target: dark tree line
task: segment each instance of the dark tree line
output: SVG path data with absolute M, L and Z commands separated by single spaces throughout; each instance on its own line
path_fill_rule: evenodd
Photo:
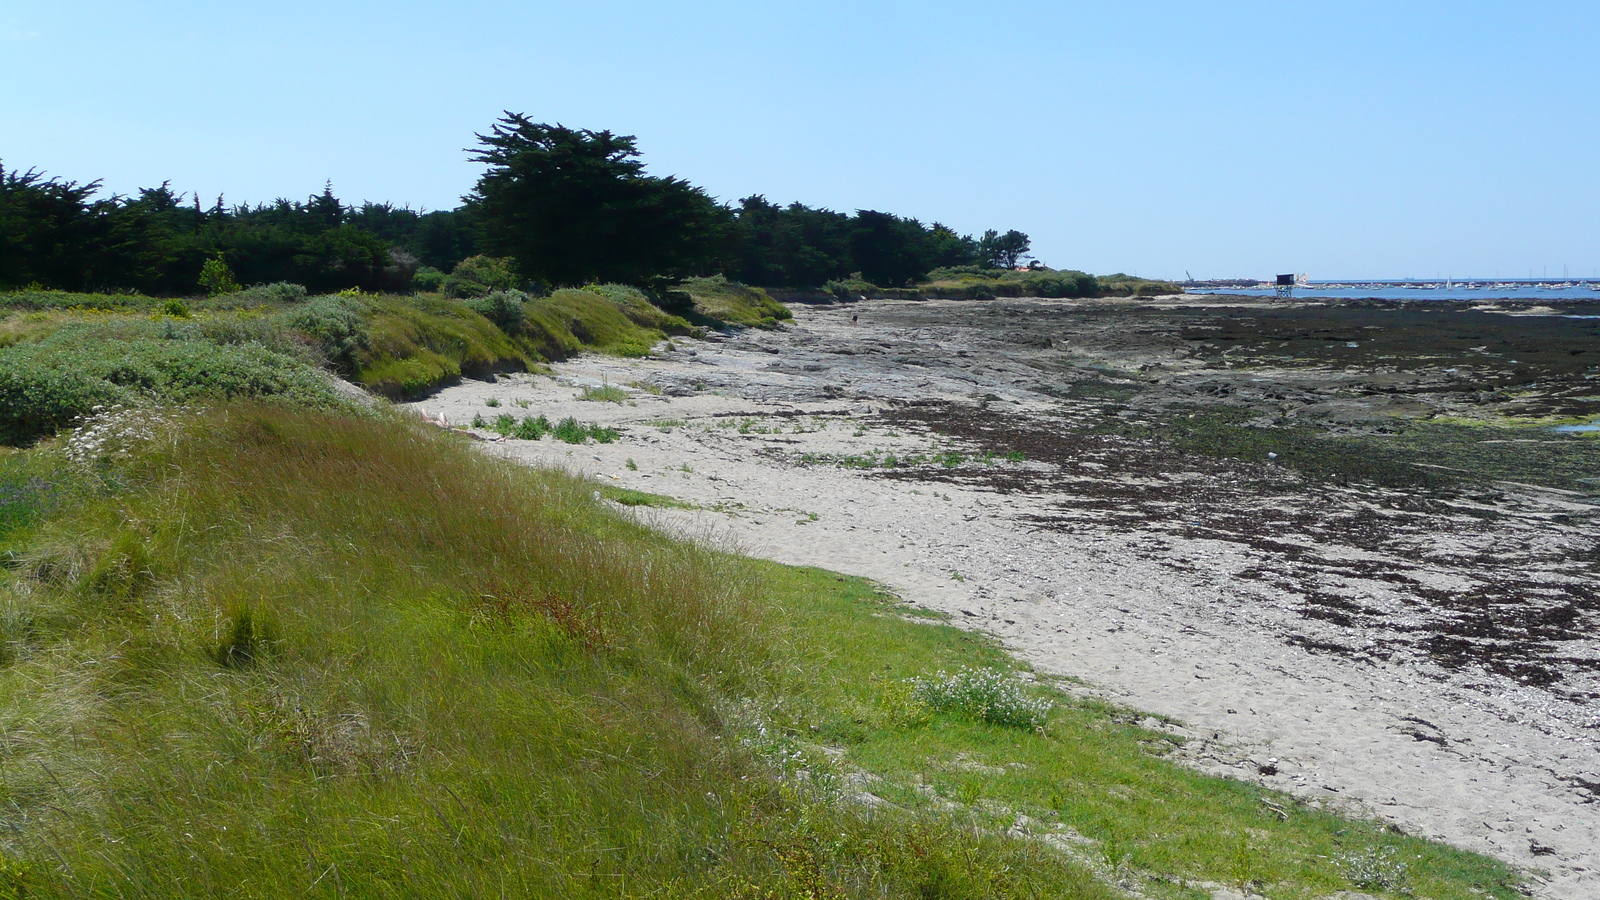
M 302 202 L 280 199 L 271 204 L 226 206 L 221 198 L 207 207 L 197 197 L 177 194 L 167 184 L 140 190 L 136 195 L 98 198 L 99 182 L 83 184 L 0 168 L 0 289 L 35 284 L 64 291 L 134 290 L 153 295 L 194 294 L 206 261 L 220 258 L 241 284 L 294 282 L 318 292 L 354 287 L 370 290 L 406 290 L 418 265 L 430 264 L 446 268 L 477 252 L 478 229 L 467 210 L 422 213 L 385 204 L 343 205 L 328 188 Z
M 751 285 L 813 287 L 857 273 L 872 283 L 897 287 L 921 278 L 934 268 L 972 265 L 1015 266 L 1030 245 L 1027 236 L 1014 230 L 1002 235 L 990 231 L 977 241 L 938 223 L 931 224 L 867 209 L 851 215 L 794 204 L 781 208 L 758 194 L 731 208 L 719 205 L 702 190 L 682 180 L 646 175 L 633 137 L 533 122 L 523 115 L 509 113 L 478 139 L 483 148 L 474 159 L 489 166 L 466 203 L 481 217 L 489 250 L 514 259 L 524 277 L 559 284 L 599 281 L 640 282 L 654 277 L 721 273 Z
M 543 124 L 509 112 L 479 142 L 474 158 L 488 168 L 456 210 L 423 212 L 386 203 L 346 206 L 327 188 L 303 202 L 282 199 L 262 205 L 203 205 L 197 196 L 177 194 L 166 184 L 127 196 L 98 197 L 100 182 L 79 183 L 0 168 L 0 290 L 35 284 L 62 290 L 134 290 L 153 295 L 190 295 L 198 289 L 203 268 L 221 260 L 240 284 L 296 282 L 315 292 L 354 287 L 370 290 L 406 290 L 419 266 L 445 271 L 478 254 L 509 257 L 523 279 L 553 285 L 613 282 L 648 284 L 695 275 L 719 274 L 753 285 L 812 288 L 857 274 L 876 285 L 899 286 L 921 279 L 934 268 L 960 266 L 1015 267 L 1029 246 L 1022 232 L 987 232 L 976 240 L 945 227 L 868 209 L 850 215 L 795 203 L 781 207 L 757 195 L 727 207 L 685 180 L 646 174 L 633 137 Z

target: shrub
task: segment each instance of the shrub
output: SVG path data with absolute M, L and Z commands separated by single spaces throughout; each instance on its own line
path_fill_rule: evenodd
M 497 291 L 515 289 L 520 281 L 506 259 L 477 255 L 463 260 L 455 266 L 451 273 L 443 282 L 443 290 L 447 297 L 460 298 L 480 297 Z
M 360 301 L 350 297 L 335 295 L 325 295 L 314 298 L 288 313 L 282 320 L 287 327 L 307 335 L 319 344 L 326 359 L 345 371 L 353 371 L 357 363 L 358 354 L 369 347 L 370 341 L 364 309 Z
M 0 442 L 19 445 L 51 433 L 100 406 L 146 399 L 182 403 L 206 399 L 243 398 L 271 398 L 313 407 L 330 407 L 339 403 L 320 373 L 302 361 L 253 343 L 222 345 L 176 332 L 172 338 L 118 335 L 114 330 L 80 326 L 66 328 L 39 342 L 0 350 Z
M 879 292 L 880 288 L 876 285 L 856 277 L 845 279 L 828 281 L 823 286 L 823 290 L 840 299 L 854 299 L 861 296 L 869 295 Z
M 441 270 L 428 266 L 423 266 L 417 270 L 412 279 L 412 287 L 419 292 L 435 292 L 442 291 L 448 276 Z
M 552 425 L 545 416 L 541 415 L 537 417 L 527 417 L 520 421 L 510 432 L 510 436 L 522 440 L 539 440 L 547 433 L 551 431 Z
M 496 372 L 524 369 L 537 357 L 526 336 L 511 337 L 484 318 L 466 309 L 462 304 L 430 296 L 402 297 L 387 296 L 363 302 L 371 345 L 358 354 L 356 380 L 376 392 L 392 398 L 414 397 L 461 377 L 486 378 Z
M 557 439 L 567 443 L 581 444 L 592 438 L 598 443 L 613 443 L 619 436 L 619 432 L 615 429 L 589 424 L 579 423 L 574 417 L 566 417 L 549 430 Z
M 694 307 L 694 298 L 689 292 L 681 290 L 666 290 L 661 293 L 660 305 L 662 309 L 675 312 L 692 312 Z
M 550 360 L 571 357 L 586 347 L 622 356 L 645 356 L 663 335 L 658 330 L 641 326 L 628 316 L 625 310 L 596 291 L 568 289 L 556 291 L 548 296 L 529 301 L 526 307 L 528 319 L 525 335 L 533 350 Z
M 137 293 L 115 294 L 93 294 L 51 290 L 33 287 L 0 293 L 0 309 L 20 309 L 39 310 L 56 309 L 129 310 L 149 307 L 154 301 Z
M 99 406 L 123 400 L 128 394 L 123 388 L 104 379 L 64 367 L 34 355 L 24 354 L 14 351 L 0 351 L 0 443 L 11 445 L 23 444 L 52 433 Z
M 1048 298 L 1066 298 L 1084 296 L 1076 279 L 1059 276 L 1046 276 L 1030 280 L 1030 285 L 1038 296 Z
M 466 300 L 464 305 L 488 319 L 503 331 L 509 334 L 520 330 L 526 318 L 524 304 L 528 298 L 523 292 L 514 290 L 501 290 L 482 296 Z
M 291 304 L 304 302 L 307 298 L 307 289 L 302 285 L 286 282 L 278 282 L 269 284 L 258 284 L 241 290 L 225 298 L 231 303 L 241 307 L 247 306 Z
M 235 280 L 233 270 L 226 264 L 220 252 L 203 263 L 199 277 L 199 286 L 210 297 L 237 292 L 242 288 Z
M 1023 685 L 1010 673 L 997 669 L 973 669 L 964 667 L 952 675 L 940 670 L 932 678 L 914 678 L 909 680 L 915 699 L 934 710 L 965 715 L 988 723 L 1031 730 L 1043 729 L 1053 704 L 1049 701 L 1029 697 Z

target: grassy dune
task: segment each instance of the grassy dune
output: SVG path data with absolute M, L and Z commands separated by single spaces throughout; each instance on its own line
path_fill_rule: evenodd
M 1515 896 L 1513 874 L 1487 860 L 1305 807 L 1286 797 L 1194 773 L 1163 759 L 1173 739 L 1131 723 L 1137 717 L 1014 678 L 1014 663 L 982 638 L 935 622 L 909 620 L 897 602 L 861 580 L 734 557 L 641 528 L 596 500 L 592 484 L 479 456 L 458 439 L 394 416 L 231 403 L 207 411 L 126 417 L 0 460 L 0 629 L 0 788 L 9 828 L 0 832 L 0 896 L 363 896 L 1112 898 L 1124 882 L 1154 897 L 1210 898 L 1194 880 L 1245 887 L 1274 898 L 1318 898 L 1342 889 L 1436 897 Z M 924 691 L 962 668 L 987 672 L 992 691 Z M 1044 715 L 1039 729 L 1016 728 L 1002 707 Z
M 276 399 L 298 406 L 331 407 L 341 402 L 319 370 L 331 370 L 382 396 L 398 399 L 419 396 L 458 379 L 528 368 L 586 351 L 641 356 L 668 335 L 692 332 L 690 324 L 655 307 L 636 289 L 612 285 L 561 291 L 540 299 L 506 291 L 496 320 L 466 302 L 430 295 L 406 296 L 350 293 L 307 298 L 297 285 L 271 285 L 200 301 L 38 291 L 0 293 L 0 443 L 18 445 L 50 434 L 98 406 L 243 398 Z
M 734 325 L 774 328 L 782 321 L 792 318 L 792 313 L 761 288 L 750 287 L 718 276 L 688 279 L 680 285 L 680 290 L 692 299 L 692 315 L 697 319 L 718 328 Z

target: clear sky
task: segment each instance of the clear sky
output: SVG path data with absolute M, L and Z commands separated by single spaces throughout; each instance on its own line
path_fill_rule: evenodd
M 683 177 L 729 202 L 753 193 L 847 211 L 868 207 L 945 223 L 963 232 L 1016 228 L 1032 235 L 1035 251 L 1048 265 L 1161 277 L 1263 276 L 1290 270 L 1321 277 L 1478 276 L 1600 272 L 1600 6 L 1587 2 L 982 2 L 621 2 L 284 0 L 263 3 L 0 0 L 0 161 L 125 193 L 170 179 L 175 189 L 251 203 L 314 194 L 330 179 L 339 198 L 453 208 L 480 172 L 464 152 L 504 109 L 571 126 L 636 134 L 650 173 Z

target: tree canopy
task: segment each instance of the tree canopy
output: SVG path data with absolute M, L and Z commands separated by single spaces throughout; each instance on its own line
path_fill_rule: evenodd
M 1023 255 L 1027 253 L 1031 246 L 1029 236 L 1013 229 L 1001 235 L 992 229 L 985 232 L 977 246 L 977 253 L 982 263 L 996 268 L 1009 269 L 1016 267 Z
M 512 258 L 523 276 L 559 285 L 611 282 L 641 283 L 658 276 L 687 276 L 714 272 L 719 239 L 730 217 L 701 189 L 677 178 L 646 175 L 633 137 L 532 122 L 525 116 L 508 112 L 486 135 L 477 135 L 482 146 L 473 159 L 489 166 L 466 201 L 483 221 L 484 241 L 491 252 Z
M 1030 247 L 1027 234 L 989 230 L 978 240 L 947 227 L 868 208 L 847 213 L 793 203 L 781 207 L 758 194 L 726 206 L 684 179 L 647 174 L 634 137 L 536 122 L 508 111 L 468 153 L 487 168 L 457 209 L 426 212 L 387 203 L 344 204 L 328 185 L 305 200 L 227 206 L 221 196 L 210 206 L 165 184 L 126 196 L 101 197 L 99 181 L 83 184 L 0 167 L 0 289 L 36 284 L 67 290 L 135 290 L 154 295 L 187 295 L 199 290 L 202 267 L 223 265 L 240 284 L 289 281 L 319 292 L 338 289 L 407 290 L 417 266 L 428 267 L 419 283 L 435 289 L 461 261 L 485 256 L 508 260 L 519 279 L 557 286 L 613 281 L 645 286 L 692 276 L 720 274 L 751 285 L 812 289 L 857 275 L 875 284 L 897 287 L 923 279 L 933 269 L 970 266 L 1013 268 Z

